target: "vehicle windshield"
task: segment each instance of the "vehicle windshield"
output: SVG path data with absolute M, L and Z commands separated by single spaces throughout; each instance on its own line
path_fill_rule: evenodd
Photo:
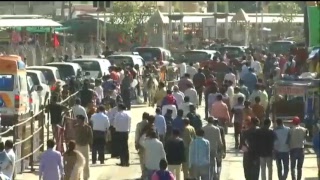
M 289 53 L 292 46 L 292 43 L 291 42 L 287 42 L 283 41 L 285 42 L 272 42 L 269 46 L 269 51 L 277 54 L 282 54 Z
M 193 62 L 199 62 L 208 60 L 212 57 L 209 58 L 210 53 L 209 55 L 207 52 L 195 51 L 188 51 L 184 53 L 184 55 L 186 59 L 186 60 L 188 63 Z
M 0 74 L 0 91 L 12 91 L 14 87 L 14 76 L 10 74 Z M 0 107 L 1 105 L 1 96 L 0 98 Z
M 57 67 L 60 75 L 60 78 L 63 79 L 70 78 L 68 77 L 74 76 L 76 75 L 76 71 L 75 73 L 73 66 L 64 64 L 49 64 L 51 65 L 47 65 L 45 66 Z
M 223 54 L 225 52 L 227 52 L 227 55 L 230 57 L 242 57 L 244 54 L 245 56 L 245 54 L 244 50 L 238 47 L 221 47 L 220 49 L 220 53 Z
M 35 85 L 40 85 L 39 78 L 38 80 L 37 74 L 33 73 L 32 73 L 27 72 L 27 76 L 29 76 L 31 78 Z
M 100 66 L 99 62 L 95 61 L 91 61 L 90 60 L 86 61 L 72 61 L 74 62 L 78 64 L 79 64 L 83 71 L 99 71 L 100 73 Z
M 50 85 L 52 85 L 55 81 L 55 77 L 52 71 L 53 70 L 38 68 L 40 69 L 35 68 L 31 68 L 34 70 L 38 70 L 42 72 L 45 78 L 49 84 Z
M 159 59 L 161 56 L 161 50 L 157 48 L 137 48 L 136 47 L 135 52 L 138 52 L 141 57 L 147 62 L 148 61 L 154 61 L 155 58 Z
M 129 66 L 133 65 L 133 62 L 131 57 L 123 56 L 108 56 L 107 58 L 111 63 L 111 64 L 119 66 L 122 66 L 123 64 L 127 66 L 129 65 Z

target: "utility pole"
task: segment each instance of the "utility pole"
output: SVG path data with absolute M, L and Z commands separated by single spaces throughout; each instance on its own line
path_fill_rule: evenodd
M 255 30 L 255 35 L 256 39 L 255 37 L 256 41 L 257 43 L 258 41 L 259 33 L 257 32 L 259 32 L 258 17 L 258 10 L 259 4 L 258 6 L 259 2 L 257 0 L 255 4 L 256 4 L 256 15 Z
M 264 12 L 264 8 L 265 4 L 264 1 L 261 1 L 260 5 L 262 6 L 260 7 L 261 13 L 261 31 L 260 29 L 261 33 L 261 38 L 260 38 L 263 43 L 264 41 L 264 30 L 263 32 L 264 24 L 264 18 L 263 20 Z
M 16 6 L 15 1 L 12 1 L 12 14 L 15 15 L 16 15 L 15 8 L 15 4 Z
M 72 13 L 73 15 L 72 8 L 73 5 L 71 1 L 68 1 L 68 18 L 69 20 L 72 19 Z

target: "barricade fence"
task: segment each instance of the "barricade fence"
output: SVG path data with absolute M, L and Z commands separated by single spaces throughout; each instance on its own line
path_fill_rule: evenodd
M 41 153 L 45 150 L 45 145 L 47 140 L 50 139 L 50 123 L 49 112 L 46 112 L 45 106 L 36 114 L 30 114 L 28 118 L 22 118 L 17 120 L 19 121 L 5 131 L 0 133 L 0 138 L 13 132 L 13 140 L 14 148 L 16 156 L 15 165 L 15 174 L 20 174 L 30 167 L 30 171 L 34 171 L 34 165 L 39 161 Z M 68 111 L 67 111 L 62 115 L 70 114 L 71 108 L 74 104 L 75 99 L 77 96 L 78 92 L 76 92 L 60 103 L 68 107 Z M 47 129 L 46 134 L 44 133 Z
M 15 174 L 21 174 L 28 169 L 31 171 L 35 171 L 34 165 L 39 162 L 41 154 L 45 149 L 46 141 L 53 138 L 53 134 L 50 134 L 51 130 L 50 116 L 46 109 L 44 105 L 37 114 L 33 114 L 29 113 L 29 117 L 25 118 L 26 115 L 21 115 L 17 122 L 15 124 L 5 131 L 0 133 L 0 137 L 9 134 L 13 132 L 13 138 L 14 148 L 16 156 L 15 167 Z M 77 99 L 78 91 L 61 102 L 60 103 L 68 107 L 68 110 L 64 112 L 63 116 L 63 121 L 60 127 L 68 129 L 73 126 L 74 122 L 70 123 L 65 119 L 66 115 L 69 117 L 73 117 L 71 110 L 71 108 L 74 104 L 76 97 Z M 67 142 L 68 139 L 72 139 L 73 134 L 67 131 L 60 131 L 63 132 L 58 135 L 58 141 L 62 141 L 65 137 Z M 176 85 L 179 80 L 175 80 L 171 81 L 166 81 L 166 84 L 172 84 Z M 63 149 L 63 147 L 59 147 L 57 146 L 63 145 L 63 142 L 57 142 L 56 145 L 58 149 Z

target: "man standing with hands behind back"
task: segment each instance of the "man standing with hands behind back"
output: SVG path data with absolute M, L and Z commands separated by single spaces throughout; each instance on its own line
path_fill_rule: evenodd
M 85 118 L 83 115 L 79 115 L 75 118 L 77 118 L 78 123 L 75 128 L 75 135 L 76 149 L 85 157 L 86 161 L 84 168 L 83 174 L 83 178 L 84 180 L 88 180 L 90 176 L 89 165 L 89 154 L 90 148 L 89 150 L 89 145 L 91 145 L 93 140 L 93 133 L 91 127 L 87 124 L 85 122 Z
M 119 151 L 120 159 L 120 164 L 117 165 L 124 166 L 129 166 L 129 151 L 128 142 L 129 134 L 131 127 L 131 118 L 127 112 L 125 112 L 126 106 L 123 104 L 119 104 L 118 107 L 118 112 L 115 116 L 114 122 L 114 126 L 115 128 L 118 146 L 120 153 Z
M 103 106 L 99 106 L 98 111 L 98 113 L 96 113 L 91 117 L 93 133 L 93 137 L 92 154 L 92 163 L 95 164 L 96 162 L 96 155 L 98 151 L 98 160 L 99 158 L 101 164 L 104 164 L 104 154 L 106 138 L 106 133 L 110 126 L 109 118 L 108 117 L 105 113 L 105 107 Z

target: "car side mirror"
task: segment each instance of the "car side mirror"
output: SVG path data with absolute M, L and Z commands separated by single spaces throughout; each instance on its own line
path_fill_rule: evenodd
M 43 89 L 43 87 L 39 85 L 38 86 L 37 85 L 35 89 L 37 90 L 35 91 L 42 91 Z

